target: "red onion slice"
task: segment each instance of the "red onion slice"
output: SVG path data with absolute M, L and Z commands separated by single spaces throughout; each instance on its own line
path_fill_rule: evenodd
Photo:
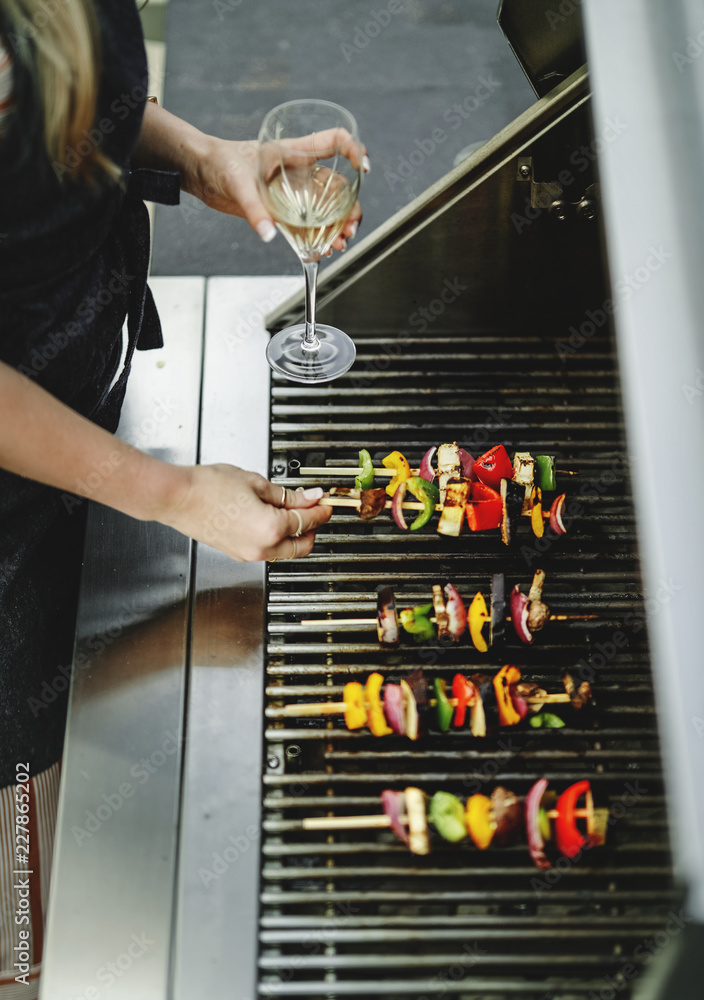
M 518 583 L 512 590 L 510 599 L 511 621 L 518 636 L 525 644 L 532 644 L 533 637 L 528 627 L 528 599 L 520 590 Z
M 514 707 L 522 720 L 529 714 L 530 709 L 527 701 L 522 696 L 511 693 L 511 699 Z
M 531 788 L 526 796 L 524 806 L 526 829 L 529 852 L 532 860 L 539 869 L 551 868 L 551 864 L 544 852 L 544 842 L 539 825 L 539 810 L 541 801 L 548 786 L 548 780 L 544 778 L 538 780 Z
M 383 709 L 388 723 L 395 732 L 400 735 L 404 735 L 406 730 L 403 706 L 403 698 L 400 685 L 387 682 L 384 687 Z
M 448 630 L 449 634 L 454 641 L 459 641 L 465 630 L 467 625 L 467 611 L 461 596 L 453 584 L 449 583 L 444 587 L 444 592 L 446 600 L 446 605 L 445 609 L 449 617 L 449 625 Z
M 470 481 L 478 481 L 476 475 L 473 471 L 475 461 L 471 455 L 463 448 L 459 448 L 458 451 L 462 473 L 463 477 Z
M 432 446 L 425 454 L 421 460 L 418 473 L 419 477 L 424 479 L 432 483 L 436 475 L 431 463 L 437 448 Z
M 407 530 L 408 526 L 405 520 L 402 507 L 407 491 L 407 484 L 404 480 L 395 490 L 391 505 L 391 509 L 393 520 L 400 529 Z
M 389 819 L 391 824 L 391 828 L 396 836 L 407 846 L 409 845 L 409 833 L 401 818 L 405 811 L 405 798 L 404 793 L 388 789 L 384 789 L 381 794 L 381 802 L 385 814 Z
M 565 501 L 565 493 L 555 499 L 551 506 L 549 514 L 549 520 L 550 526 L 554 533 L 558 535 L 566 534 L 566 529 L 562 517 L 564 511 Z

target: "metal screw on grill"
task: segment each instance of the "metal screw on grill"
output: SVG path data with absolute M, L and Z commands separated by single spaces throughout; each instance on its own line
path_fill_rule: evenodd
M 272 476 L 280 476 L 284 475 L 286 471 L 286 467 L 284 463 L 280 462 L 275 462 L 272 467 Z
M 568 216 L 568 207 L 566 202 L 557 198 L 549 205 L 549 214 L 558 221 L 562 222 L 566 220 Z
M 292 744 L 287 746 L 285 752 L 288 760 L 294 760 L 300 756 L 302 752 L 302 750 L 300 746 L 296 744 Z
M 278 768 L 280 762 L 278 757 L 272 755 L 267 758 L 267 766 L 270 768 Z
M 583 219 L 589 221 L 593 220 L 597 214 L 597 208 L 596 203 L 594 200 L 587 198 L 583 198 L 577 205 L 576 211 L 578 216 Z
M 519 173 L 521 177 L 526 179 L 530 177 L 531 173 L 531 166 L 527 163 L 522 163 L 519 168 Z

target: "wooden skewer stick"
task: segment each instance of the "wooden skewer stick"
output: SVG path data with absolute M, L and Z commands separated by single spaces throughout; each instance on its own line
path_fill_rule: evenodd
M 290 704 L 276 710 L 282 717 L 311 717 L 340 714 L 344 714 L 348 707 L 345 702 L 321 702 L 317 703 Z M 572 700 L 567 693 L 556 693 L 543 696 L 538 695 L 525 699 L 529 705 L 538 705 L 562 703 L 568 703 Z M 447 701 L 453 708 L 457 706 L 458 700 L 450 697 Z M 429 699 L 428 705 L 433 708 L 436 704 L 436 699 Z
M 370 628 L 376 628 L 377 624 L 377 618 L 338 618 L 334 619 L 317 619 L 303 620 L 299 623 L 303 626 L 313 626 L 323 623 L 333 626 L 346 625 L 363 625 Z M 593 614 L 577 614 L 573 615 L 561 614 L 550 614 L 549 621 L 593 620 L 598 619 L 600 616 Z M 512 621 L 511 616 L 506 616 L 505 620 L 508 624 Z M 431 623 L 435 624 L 437 620 L 433 617 L 428 619 Z
M 302 820 L 303 829 L 310 830 L 335 830 L 388 828 L 392 825 L 390 818 L 384 814 L 374 814 L 376 815 L 347 816 L 307 817 Z M 593 809 L 587 808 L 575 809 L 573 813 L 575 818 L 583 818 L 589 822 L 593 816 Z M 549 810 L 546 814 L 549 819 L 556 819 L 559 814 L 557 810 Z M 398 818 L 402 824 L 407 824 L 408 819 L 405 815 Z
M 359 467 L 347 466 L 324 466 L 322 467 L 300 467 L 298 470 L 299 475 L 308 477 L 315 476 L 359 476 L 363 470 Z M 379 468 L 374 467 L 374 476 L 385 476 L 391 478 L 396 474 L 395 470 L 383 467 Z M 560 470 L 556 469 L 554 473 L 562 475 L 579 475 L 577 471 Z M 410 471 L 413 476 L 418 475 L 419 469 L 411 469 Z
M 320 505 L 335 507 L 351 507 L 359 510 L 361 505 L 361 501 L 353 497 L 325 496 L 319 501 Z M 426 506 L 422 503 L 417 501 L 404 501 L 401 505 L 402 509 L 415 510 L 424 510 Z M 440 513 L 443 509 L 443 505 L 439 503 L 435 505 L 435 511 Z M 384 509 L 390 509 L 392 505 L 392 500 L 387 500 L 384 505 Z M 547 520 L 550 515 L 548 511 L 542 511 L 543 518 Z M 531 511 L 525 511 L 522 516 L 530 516 Z

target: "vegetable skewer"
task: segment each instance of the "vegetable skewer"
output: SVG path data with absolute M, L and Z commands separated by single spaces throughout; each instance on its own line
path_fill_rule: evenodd
M 403 792 L 385 788 L 380 797 L 384 813 L 370 815 L 305 817 L 301 822 L 303 830 L 326 831 L 390 828 L 413 854 L 426 855 L 432 850 L 427 822 L 432 823 L 441 839 L 456 844 L 469 836 L 477 848 L 484 850 L 491 845 L 499 847 L 510 846 L 525 838 L 533 863 L 540 869 L 551 868 L 551 862 L 545 850 L 550 841 L 554 841 L 554 852 L 574 860 L 584 848 L 605 844 L 609 815 L 608 808 L 595 808 L 589 780 L 582 780 L 570 786 L 558 796 L 548 788 L 548 780 L 543 778 L 535 782 L 523 800 L 503 786 L 496 786 L 490 796 L 474 793 L 465 803 L 449 792 L 437 791 L 431 798 L 427 809 L 427 796 L 420 788 L 408 787 Z M 577 824 L 577 820 L 585 822 L 585 832 Z M 584 807 L 576 805 L 583 796 Z
M 487 652 L 490 644 L 500 637 L 504 623 L 511 622 L 519 638 L 526 644 L 532 644 L 533 633 L 543 628 L 548 621 L 594 620 L 599 616 L 594 614 L 553 614 L 541 598 L 546 574 L 539 568 L 535 573 L 528 596 L 522 593 L 519 584 L 515 585 L 510 595 L 510 614 L 506 614 L 503 574 L 493 574 L 491 581 L 491 613 L 481 592 L 477 593 L 467 609 L 457 589 L 449 582 L 443 590 L 439 585 L 433 585 L 433 603 L 396 611 L 396 598 L 391 588 L 384 588 L 377 596 L 377 618 L 303 619 L 300 623 L 303 627 L 327 629 L 349 626 L 376 627 L 379 641 L 386 646 L 399 644 L 401 628 L 419 642 L 448 638 L 457 643 L 468 629 L 473 644 L 479 652 Z M 486 622 L 490 622 L 489 633 L 490 643 L 482 636 Z
M 464 727 L 468 708 L 472 736 L 485 737 L 489 728 L 517 725 L 529 716 L 530 727 L 561 728 L 566 724 L 560 716 L 541 711 L 546 705 L 567 704 L 580 711 L 592 698 L 591 686 L 585 682 L 577 687 L 568 672 L 563 675 L 564 693 L 550 694 L 535 683 L 521 682 L 521 671 L 513 665 L 505 665 L 493 678 L 481 672 L 467 677 L 457 672 L 452 680 L 450 697 L 445 679 L 436 676 L 433 682 L 434 698 L 430 696 L 430 687 L 422 669 L 417 668 L 397 683 L 387 680 L 378 670 L 370 674 L 364 687 L 360 682 L 352 681 L 344 684 L 342 701 L 291 704 L 274 709 L 275 718 L 343 716 L 348 729 L 355 730 L 367 726 L 375 736 L 404 735 L 414 741 L 427 731 L 429 708 L 435 708 L 435 726 L 443 732 Z

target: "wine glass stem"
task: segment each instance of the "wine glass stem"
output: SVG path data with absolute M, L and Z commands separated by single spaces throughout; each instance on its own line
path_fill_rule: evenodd
M 305 275 L 306 306 L 305 311 L 305 335 L 301 345 L 303 351 L 317 352 L 321 346 L 315 332 L 316 294 L 318 267 L 318 261 L 302 262 Z

